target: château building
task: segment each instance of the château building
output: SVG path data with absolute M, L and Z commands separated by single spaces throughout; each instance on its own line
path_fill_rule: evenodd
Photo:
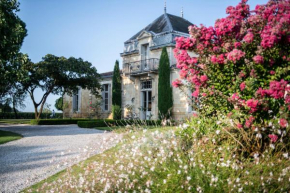
M 166 13 L 166 7 L 164 13 L 143 29 L 124 42 L 124 49 L 121 54 L 122 60 L 122 67 L 121 71 L 122 83 L 122 118 L 129 118 L 150 119 L 158 119 L 158 67 L 161 54 L 162 48 L 166 47 L 168 53 L 171 69 L 171 82 L 179 77 L 179 71 L 176 67 L 176 60 L 173 53 L 175 46 L 175 38 L 180 36 L 189 37 L 188 28 L 192 23 L 183 18 L 183 13 L 181 17 Z M 65 106 L 64 113 L 64 117 L 89 117 L 91 113 L 90 104 L 95 104 L 97 100 L 92 96 L 88 90 L 79 89 L 79 92 L 72 96 L 64 95 L 64 102 Z M 102 91 L 102 98 L 100 102 L 100 107 L 97 111 L 97 118 L 112 118 L 111 108 L 112 100 L 112 80 L 113 72 L 101 73 L 103 79 L 101 83 L 103 87 Z M 190 97 L 190 93 L 182 93 L 178 88 L 173 88 L 173 100 L 172 117 L 175 119 L 184 119 L 192 114 Z

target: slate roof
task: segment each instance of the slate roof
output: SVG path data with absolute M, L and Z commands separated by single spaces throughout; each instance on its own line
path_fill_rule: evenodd
M 152 32 L 156 34 L 162 33 L 165 32 L 177 31 L 178 32 L 187 33 L 188 35 L 188 27 L 193 24 L 187 20 L 181 17 L 180 17 L 166 13 L 164 13 L 150 24 L 136 34 L 128 40 L 125 43 L 135 39 L 145 30 L 145 31 Z
M 104 78 L 109 78 L 113 77 L 113 75 L 114 71 L 110 71 L 108 72 L 100 73 L 101 77 Z M 120 70 L 120 74 L 122 74 L 122 70 Z

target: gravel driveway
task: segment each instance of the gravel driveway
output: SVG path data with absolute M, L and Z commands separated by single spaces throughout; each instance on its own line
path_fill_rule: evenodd
M 12 131 L 23 135 L 25 138 L 0 145 L 0 192 L 11 193 L 18 192 L 50 176 L 67 167 L 87 158 L 88 157 L 101 152 L 115 145 L 120 140 L 121 136 L 114 133 L 106 133 L 102 131 L 91 129 L 83 129 L 79 128 L 75 125 L 49 126 L 7 125 L 0 125 L 0 130 Z

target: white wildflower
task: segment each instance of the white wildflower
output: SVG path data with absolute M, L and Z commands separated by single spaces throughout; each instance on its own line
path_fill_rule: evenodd
M 257 133 L 256 135 L 256 139 L 257 138 L 261 139 L 262 137 L 261 133 Z
M 182 128 L 186 129 L 186 128 L 190 126 L 187 124 L 185 122 L 182 126 Z
M 258 155 L 260 154 L 256 153 L 252 156 L 256 159 L 260 156 Z

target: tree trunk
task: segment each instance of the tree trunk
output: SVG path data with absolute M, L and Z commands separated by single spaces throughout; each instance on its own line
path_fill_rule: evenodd
M 35 119 L 38 119 L 38 114 L 37 107 L 38 107 L 35 103 L 34 105 L 35 113 Z
M 15 115 L 15 119 L 18 119 L 17 111 L 14 105 L 13 106 L 13 110 Z
M 35 111 L 35 119 L 39 120 L 37 119 L 39 119 L 43 109 L 43 107 L 49 94 L 51 93 L 51 90 L 50 90 L 44 94 L 40 102 L 41 103 L 36 103 L 35 101 L 33 91 L 34 93 L 34 89 L 30 90 L 32 91 L 28 91 L 33 102 L 34 107 Z M 41 107 L 39 111 L 38 113 L 38 106 L 40 106 L 41 104 Z
M 47 94 L 44 98 L 41 104 L 41 106 L 39 112 L 37 120 L 38 118 L 39 120 L 41 113 L 42 115 L 43 107 L 49 94 Z

